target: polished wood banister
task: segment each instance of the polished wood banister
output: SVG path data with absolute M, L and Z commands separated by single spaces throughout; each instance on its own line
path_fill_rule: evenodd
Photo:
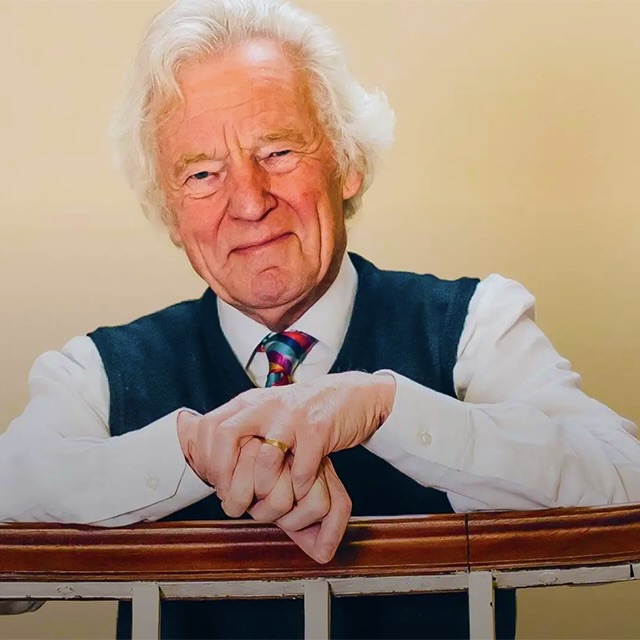
M 586 567 L 640 561 L 640 505 L 624 505 L 602 508 L 573 508 L 526 512 L 480 513 L 468 514 L 469 560 L 471 569 L 509 569 Z
M 45 580 L 209 580 L 266 579 L 362 575 L 432 574 L 467 569 L 466 519 L 464 515 L 378 519 L 356 518 L 350 523 L 341 547 L 332 562 L 323 566 L 310 559 L 277 527 L 244 520 L 217 522 L 175 522 L 142 524 L 120 529 L 98 529 L 90 527 L 63 525 L 15 525 L 0 527 L 0 581 L 32 579 Z
M 640 561 L 640 504 L 613 507 L 557 509 L 543 511 L 483 513 L 383 518 L 353 518 L 335 559 L 327 565 L 318 565 L 307 557 L 276 527 L 250 521 L 146 523 L 124 528 L 109 529 L 75 525 L 29 524 L 0 525 L 0 581 L 100 581 L 157 580 L 190 581 L 348 577 L 357 576 L 429 575 L 470 570 L 580 567 Z

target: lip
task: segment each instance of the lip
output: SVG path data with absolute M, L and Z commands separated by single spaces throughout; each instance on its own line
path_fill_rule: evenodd
M 291 234 L 290 232 L 286 232 L 280 234 L 271 236 L 265 239 L 259 240 L 241 245 L 235 248 L 234 251 L 246 251 L 255 250 L 264 247 L 277 241 Z

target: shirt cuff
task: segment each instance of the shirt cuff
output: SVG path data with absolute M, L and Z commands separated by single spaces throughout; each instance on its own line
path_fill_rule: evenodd
M 120 514 L 94 523 L 103 526 L 120 526 L 143 520 L 157 520 L 171 514 L 212 494 L 214 489 L 202 481 L 191 468 L 184 457 L 178 436 L 177 423 L 178 415 L 184 410 L 199 416 L 188 408 L 181 408 L 161 418 L 135 433 L 140 440 L 136 444 L 136 451 L 144 451 L 146 442 L 146 451 L 154 452 L 138 462 L 143 471 L 139 477 L 144 480 L 144 485 L 137 490 L 130 486 L 130 495 L 137 496 L 136 507 Z
M 437 486 L 450 470 L 459 470 L 469 435 L 469 407 L 461 401 L 423 386 L 390 370 L 382 370 L 375 373 L 392 375 L 396 382 L 396 393 L 392 410 L 383 424 L 363 446 L 424 486 Z

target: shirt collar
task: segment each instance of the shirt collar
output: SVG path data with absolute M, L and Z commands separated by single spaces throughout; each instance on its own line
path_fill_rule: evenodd
M 315 337 L 325 348 L 330 350 L 334 357 L 337 356 L 347 331 L 353 308 L 357 286 L 357 273 L 347 253 L 344 254 L 338 276 L 322 297 L 295 322 L 286 330 L 299 330 Z M 271 332 L 262 324 L 244 314 L 218 297 L 217 302 L 220 324 L 224 334 L 239 362 L 246 368 L 250 361 L 256 347 L 263 338 Z

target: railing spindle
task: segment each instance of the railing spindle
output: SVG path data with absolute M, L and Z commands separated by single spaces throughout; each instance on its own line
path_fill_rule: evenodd
M 305 583 L 304 596 L 305 640 L 328 640 L 330 636 L 330 602 L 331 598 L 328 580 L 311 580 Z
M 494 593 L 493 577 L 491 572 L 483 571 L 469 573 L 468 581 L 470 640 L 494 640 L 495 636 Z
M 153 583 L 135 583 L 132 588 L 132 608 L 133 612 L 132 629 L 132 640 L 158 640 L 160 637 L 160 590 L 157 584 Z

